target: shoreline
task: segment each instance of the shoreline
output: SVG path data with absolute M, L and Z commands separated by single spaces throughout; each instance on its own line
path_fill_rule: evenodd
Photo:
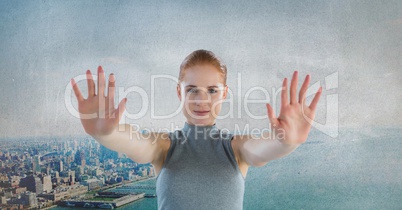
M 82 195 L 86 195 L 86 196 L 90 195 L 90 197 L 94 197 L 94 194 L 98 191 L 108 191 L 113 190 L 119 187 L 127 185 L 131 185 L 133 184 L 142 182 L 154 179 L 157 177 L 147 177 L 145 178 L 135 180 L 125 181 L 124 181 L 121 183 L 114 184 L 110 186 L 108 185 L 95 190 L 89 191 L 85 193 L 81 194 Z M 53 205 L 42 209 L 52 209 L 56 207 L 63 207 L 65 206 L 60 206 L 56 204 Z M 125 204 L 126 205 L 129 203 Z
M 125 185 L 129 185 L 139 182 L 137 183 L 147 181 L 153 179 L 155 179 L 155 177 L 147 177 L 147 178 L 136 180 L 129 181 L 125 182 L 122 183 L 124 184 L 119 184 L 119 185 L 108 188 L 107 188 L 103 191 L 107 191 L 115 189 L 118 187 L 120 187 Z

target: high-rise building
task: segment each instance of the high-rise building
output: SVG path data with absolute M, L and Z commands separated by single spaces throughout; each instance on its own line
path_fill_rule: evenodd
M 101 180 L 100 180 L 93 178 L 92 179 L 88 179 L 83 181 L 82 184 L 86 186 L 88 186 L 88 190 L 92 190 L 100 187 L 103 185 Z
M 63 170 L 63 162 L 64 161 L 60 160 L 58 162 L 58 172 L 62 172 Z
M 100 168 L 96 168 L 92 170 L 92 174 L 93 176 L 97 176 L 97 177 L 101 175 L 103 173 L 101 169 Z
M 52 189 L 52 185 L 51 176 L 49 175 L 44 175 L 43 177 L 42 175 L 43 191 L 48 192 L 50 192 Z
M 43 192 L 43 187 L 41 179 L 35 175 L 31 175 L 26 177 L 20 180 L 20 187 L 26 187 L 28 191 L 33 192 L 37 194 L 39 194 Z
M 26 192 L 21 194 L 21 200 L 23 204 L 29 206 L 29 207 L 33 207 L 37 206 L 37 201 L 36 194 L 31 192 Z
M 94 160 L 94 164 L 95 166 L 99 166 L 100 164 L 99 158 L 97 157 L 93 158 Z
M 39 155 L 35 155 L 33 158 L 33 171 L 36 175 L 37 174 L 41 173 L 40 161 L 40 157 Z
M 75 171 L 70 171 L 69 169 L 68 173 L 69 181 L 71 185 L 74 185 L 75 181 Z
M 78 165 L 75 169 L 75 174 L 77 174 L 77 178 L 79 175 L 83 175 L 84 173 L 84 168 L 82 166 Z
M 148 175 L 152 177 L 155 176 L 156 172 L 155 174 L 155 170 L 153 166 L 150 166 L 149 169 Z
M 52 184 L 53 186 L 53 182 L 55 185 L 58 185 L 60 182 L 59 172 L 58 171 L 54 171 L 53 173 Z
M 83 150 L 78 150 L 76 154 L 75 155 L 75 160 L 74 162 L 78 165 L 82 166 L 84 169 L 86 164 L 85 158 L 85 154 Z
M 148 176 L 148 172 L 146 168 L 143 168 L 141 172 L 141 176 L 144 177 Z
M 46 174 L 50 174 L 51 168 L 49 163 L 46 168 Z

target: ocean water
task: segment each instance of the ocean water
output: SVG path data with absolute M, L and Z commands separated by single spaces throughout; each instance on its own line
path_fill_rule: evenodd
M 402 129 L 389 129 L 342 130 L 336 140 L 319 132 L 312 130 L 306 143 L 289 155 L 280 159 L 272 161 L 263 167 L 250 167 L 246 179 L 246 185 L 244 203 L 244 210 L 265 209 L 402 209 Z M 119 208 L 120 209 L 157 209 L 157 198 L 145 198 Z M 155 180 L 150 180 L 139 184 L 155 185 Z M 52 209 L 70 209 L 58 207 Z

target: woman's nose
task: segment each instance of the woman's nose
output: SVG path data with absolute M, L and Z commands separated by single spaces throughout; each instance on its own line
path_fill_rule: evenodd
M 195 99 L 194 97 L 196 103 L 199 104 L 205 103 L 209 103 L 211 99 L 209 94 L 207 92 L 203 91 L 199 91 L 197 95 L 196 93 Z

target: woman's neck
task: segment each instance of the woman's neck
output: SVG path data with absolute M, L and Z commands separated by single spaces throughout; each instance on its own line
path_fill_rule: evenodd
M 215 123 L 212 125 L 196 125 L 185 122 L 184 126 L 182 130 L 183 131 L 185 136 L 190 137 L 190 139 L 205 139 L 210 137 L 212 133 L 218 132 L 218 128 L 216 127 L 216 123 Z

